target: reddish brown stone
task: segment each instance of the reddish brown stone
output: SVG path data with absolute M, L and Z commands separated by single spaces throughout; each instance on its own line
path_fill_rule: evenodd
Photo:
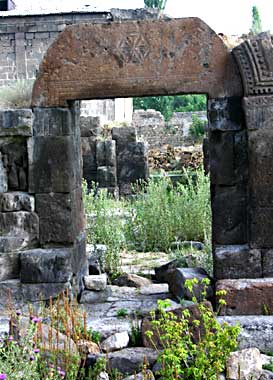
M 223 297 L 226 302 L 226 306 L 222 307 L 220 314 L 223 315 L 261 315 L 268 314 L 273 315 L 273 278 L 261 278 L 259 279 L 250 279 L 228 280 L 221 280 L 216 283 L 216 291 L 224 290 L 228 293 Z
M 67 100 L 86 99 L 125 96 L 161 95 L 181 93 L 206 93 L 211 98 L 243 95 L 241 82 L 234 59 L 220 37 L 198 18 L 186 18 L 173 20 L 139 21 L 103 24 L 82 24 L 72 25 L 66 28 L 48 50 L 40 67 L 40 71 L 34 87 L 32 105 L 45 107 L 56 106 L 67 106 Z

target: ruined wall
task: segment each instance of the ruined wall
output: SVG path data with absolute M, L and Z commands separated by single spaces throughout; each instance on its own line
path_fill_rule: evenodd
M 133 124 L 136 129 L 138 137 L 149 143 L 149 148 L 159 148 L 167 144 L 177 147 L 188 143 L 192 143 L 192 139 L 189 133 L 189 129 L 192 123 L 192 119 L 193 113 L 202 120 L 207 122 L 207 115 L 206 111 L 202 112 L 175 112 L 170 120 L 166 122 L 163 116 L 160 112 L 153 110 L 136 110 L 133 114 Z

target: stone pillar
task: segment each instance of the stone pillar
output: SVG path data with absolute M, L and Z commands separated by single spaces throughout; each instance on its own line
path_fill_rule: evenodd
M 212 217 L 212 234 L 214 257 L 214 270 L 216 279 L 223 278 L 238 278 L 250 275 L 251 271 L 248 264 L 248 273 L 245 267 L 240 265 L 247 240 L 247 217 L 246 213 L 247 205 L 247 139 L 243 112 L 241 102 L 241 98 L 231 97 L 232 98 L 210 99 L 208 103 L 209 135 L 209 146 L 211 189 Z
M 70 262 L 71 282 L 75 285 L 80 285 L 80 279 L 86 270 L 85 239 L 84 229 L 85 225 L 85 219 L 83 207 L 81 183 L 82 173 L 81 142 L 78 111 L 74 108 L 65 109 L 59 108 L 34 108 L 33 137 L 28 141 L 29 161 L 29 192 L 35 195 L 36 209 L 40 223 L 40 235 L 39 240 L 40 246 L 44 251 L 44 257 L 47 253 L 47 248 L 63 246 L 66 250 L 65 260 Z M 39 260 L 32 260 L 32 256 L 25 255 L 24 258 L 37 275 L 40 271 L 34 268 L 35 262 L 39 264 Z M 55 251 L 48 253 L 48 260 L 54 261 L 51 256 L 59 253 Z M 51 275 L 49 282 L 54 282 Z M 39 257 L 40 253 L 35 252 Z M 55 281 L 59 282 L 56 276 Z

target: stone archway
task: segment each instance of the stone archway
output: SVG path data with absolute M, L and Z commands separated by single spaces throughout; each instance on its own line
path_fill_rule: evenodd
M 241 104 L 243 90 L 239 72 L 233 57 L 219 37 L 202 20 L 196 18 L 134 22 L 112 23 L 105 25 L 82 24 L 68 27 L 48 50 L 40 68 L 39 74 L 34 86 L 32 102 L 39 132 L 34 127 L 32 166 L 29 183 L 33 183 L 32 192 L 36 194 L 38 214 L 40 218 L 40 244 L 60 242 L 66 244 L 68 236 L 56 237 L 57 226 L 61 225 L 60 215 L 53 211 L 56 207 L 56 198 L 61 199 L 62 208 L 66 204 L 64 199 L 68 197 L 72 205 L 79 205 L 80 183 L 76 175 L 74 162 L 79 162 L 79 153 L 76 148 L 78 136 L 77 118 L 72 105 L 74 100 L 117 97 L 190 93 L 205 93 L 208 97 L 208 114 L 209 118 L 211 147 L 210 151 L 213 222 L 213 239 L 214 245 L 246 244 L 246 194 L 247 152 L 245 124 Z M 82 208 L 73 206 L 70 212 L 72 225 L 79 219 Z M 59 161 L 51 144 L 58 146 L 58 139 L 64 143 L 58 153 L 62 157 Z M 52 126 L 41 129 L 45 119 L 57 120 Z M 45 204 L 52 205 L 52 214 L 44 217 Z M 71 235 L 71 243 L 82 229 L 75 226 Z M 237 158 L 243 152 L 244 160 Z M 38 174 L 45 173 L 45 180 Z M 64 114 L 67 120 L 62 124 Z M 63 159 L 67 153 L 67 160 Z M 45 199 L 42 204 L 40 198 Z
M 271 149 L 261 161 L 258 154 L 261 145 L 255 143 L 266 138 L 263 130 L 269 130 L 272 108 L 272 96 L 253 97 L 245 99 L 247 129 L 242 104 L 244 90 L 246 96 L 259 93 L 272 94 L 272 46 L 270 37 L 263 36 L 257 44 L 246 42 L 235 50 L 241 74 L 231 53 L 220 38 L 203 22 L 195 17 L 186 19 L 128 22 L 101 24 L 80 24 L 67 27 L 48 50 L 41 65 L 34 87 L 32 102 L 34 116 L 33 133 L 28 139 L 29 172 L 28 185 L 29 193 L 35 196 L 36 206 L 35 210 L 39 220 L 38 252 L 28 251 L 24 252 L 25 264 L 35 274 L 31 282 L 57 283 L 59 274 L 53 270 L 49 281 L 45 281 L 41 270 L 36 270 L 37 262 L 35 255 L 43 260 L 43 265 L 61 260 L 61 266 L 69 266 L 72 277 L 64 279 L 77 287 L 86 268 L 83 212 L 81 195 L 80 154 L 78 115 L 73 105 L 75 100 L 117 97 L 190 93 L 205 93 L 208 97 L 208 112 L 209 124 L 214 263 L 216 279 L 231 278 L 256 278 L 264 276 L 265 257 L 270 259 L 271 240 L 268 236 L 271 223 L 259 227 L 259 221 L 266 212 L 273 214 L 270 202 L 270 185 L 268 189 L 268 197 L 263 199 L 258 183 L 259 174 L 266 162 L 266 169 L 271 161 Z M 253 165 L 257 169 L 254 175 L 248 173 L 248 154 L 251 171 Z M 264 129 L 256 131 L 254 124 L 259 124 Z M 262 250 L 265 246 L 270 252 L 264 256 Z M 255 205 L 250 207 L 249 199 L 255 199 Z M 267 175 L 268 184 L 273 180 Z M 270 210 L 263 208 L 269 203 Z

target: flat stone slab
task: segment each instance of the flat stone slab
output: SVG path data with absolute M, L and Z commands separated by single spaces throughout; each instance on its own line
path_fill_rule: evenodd
M 221 323 L 227 323 L 231 325 L 240 324 L 241 328 L 240 333 L 238 337 L 238 349 L 243 349 L 255 347 L 259 349 L 261 352 L 266 353 L 273 352 L 273 316 L 225 316 L 216 318 Z
M 220 315 L 267 315 L 273 315 L 273 278 L 261 278 L 259 279 L 221 280 L 216 283 L 216 291 L 225 290 L 227 294 L 223 297 L 227 304 L 221 308 Z

